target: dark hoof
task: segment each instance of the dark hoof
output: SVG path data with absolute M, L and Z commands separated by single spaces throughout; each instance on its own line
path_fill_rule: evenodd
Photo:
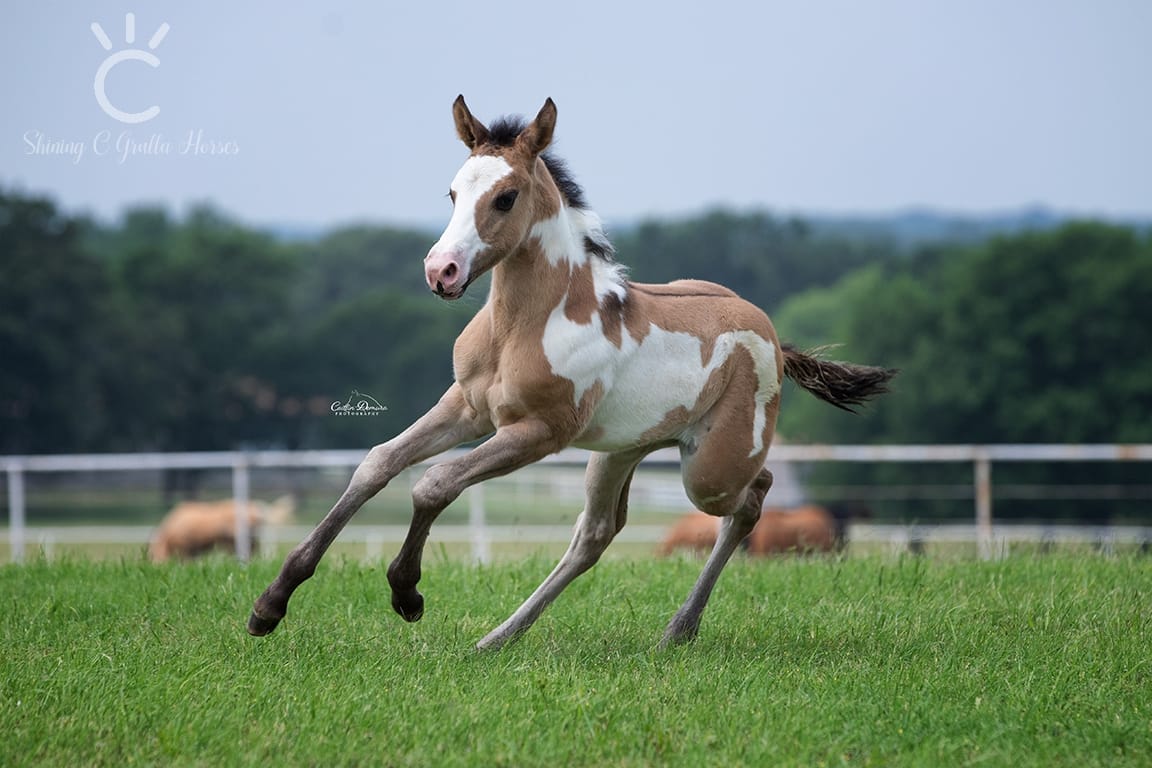
M 683 645 L 693 642 L 697 638 L 699 627 L 699 621 L 683 620 L 676 616 L 666 629 L 658 647 L 662 649 Z
M 694 642 L 696 638 L 696 634 L 681 635 L 671 634 L 665 634 L 658 645 L 659 650 L 666 650 L 674 647 L 683 646 Z
M 415 589 L 402 593 L 393 590 L 392 601 L 392 607 L 405 621 L 416 622 L 422 618 L 424 611 L 424 597 Z
M 264 636 L 272 632 L 280 622 L 280 618 L 269 618 L 260 616 L 254 609 L 249 618 L 247 625 L 247 630 L 250 635 L 255 636 Z

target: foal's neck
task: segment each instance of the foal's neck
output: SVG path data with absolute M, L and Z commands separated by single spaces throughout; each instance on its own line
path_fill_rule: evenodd
M 570 291 L 574 281 L 592 281 L 591 271 L 583 268 L 590 258 L 585 249 L 582 236 L 573 225 L 576 212 L 562 206 L 556 215 L 535 223 L 527 236 L 517 249 L 494 268 L 489 301 L 496 316 L 513 322 L 545 319 Z

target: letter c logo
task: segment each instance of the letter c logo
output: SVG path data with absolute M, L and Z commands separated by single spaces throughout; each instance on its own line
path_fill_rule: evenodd
M 129 49 L 112 54 L 100 65 L 95 77 L 94 88 L 97 101 L 106 114 L 120 122 L 132 124 L 144 122 L 156 117 L 160 111 L 160 106 L 153 105 L 143 111 L 131 113 L 124 112 L 113 105 L 108 98 L 105 88 L 105 82 L 108 75 L 115 66 L 122 62 L 129 60 L 143 61 L 153 68 L 158 67 L 160 63 L 157 57 L 151 53 L 136 49 Z

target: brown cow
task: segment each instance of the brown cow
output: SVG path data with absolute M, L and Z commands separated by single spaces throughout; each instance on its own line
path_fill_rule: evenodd
M 848 505 L 826 507 L 815 505 L 804 505 L 790 509 L 766 508 L 745 543 L 748 553 L 756 555 L 765 555 L 787 552 L 821 552 L 838 551 L 844 547 L 846 522 L 853 517 L 869 517 L 868 511 Z M 715 543 L 720 522 L 716 517 L 695 511 L 680 518 L 667 535 L 657 553 L 666 556 L 679 548 L 703 552 L 710 551 Z
M 164 562 L 172 558 L 191 559 L 208 553 L 217 548 L 229 552 L 235 552 L 236 503 L 234 499 L 207 502 L 185 501 L 176 505 L 162 522 L 150 542 L 149 555 L 152 562 Z M 292 518 L 295 508 L 295 502 L 292 496 L 282 496 L 273 503 L 251 502 L 247 505 L 248 521 L 254 543 L 262 526 L 283 524 Z

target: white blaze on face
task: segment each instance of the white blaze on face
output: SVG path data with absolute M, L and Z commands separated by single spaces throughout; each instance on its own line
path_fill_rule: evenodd
M 665 330 L 652 323 L 647 334 L 639 344 L 625 331 L 619 348 L 603 335 L 598 312 L 589 324 L 574 323 L 564 315 L 563 302 L 551 314 L 545 330 L 543 348 L 555 374 L 573 382 L 576 405 L 597 381 L 604 387 L 604 395 L 586 431 L 597 436 L 591 443 L 579 445 L 594 450 L 609 450 L 633 444 L 642 435 L 661 423 L 669 412 L 679 408 L 693 409 L 710 376 L 726 361 L 738 345 L 744 347 L 752 357 L 757 377 L 750 457 L 764 449 L 765 407 L 780 392 L 774 345 L 752 331 L 740 330 L 723 333 L 717 338 L 709 361 L 701 363 L 702 340 L 692 334 Z
M 456 254 L 466 275 L 470 273 L 473 257 L 487 246 L 478 232 L 476 221 L 476 207 L 479 200 L 500 180 L 512 172 L 510 164 L 502 157 L 487 155 L 470 157 L 459 170 L 452 182 L 451 189 L 455 194 L 454 210 L 446 229 L 431 250 L 429 255 L 447 253 Z

